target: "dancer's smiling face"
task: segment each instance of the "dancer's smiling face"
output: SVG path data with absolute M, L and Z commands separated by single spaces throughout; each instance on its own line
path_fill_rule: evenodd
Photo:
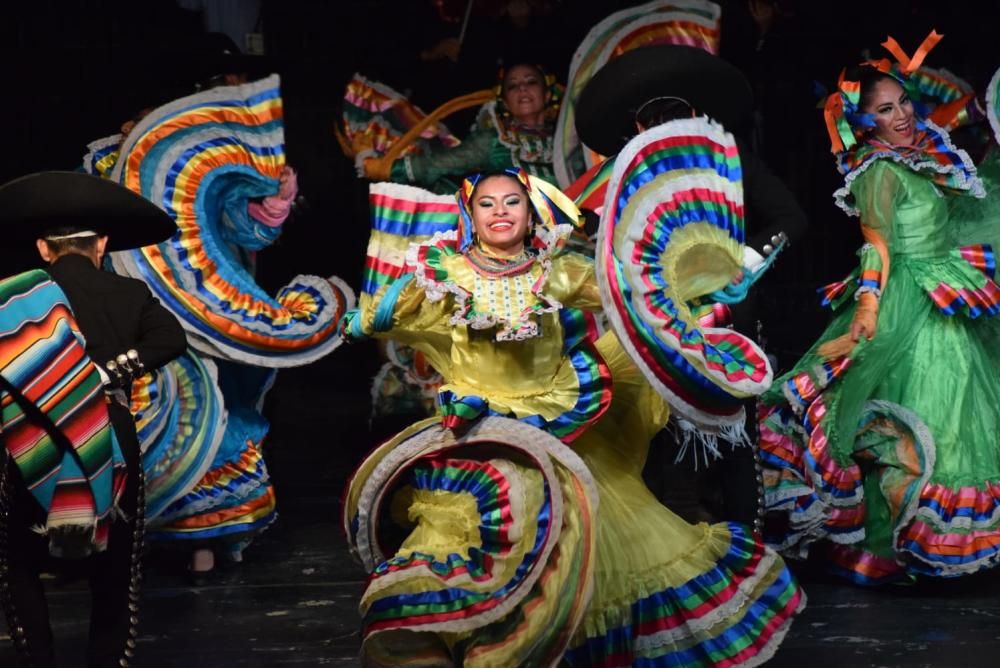
M 865 97 L 865 103 L 861 110 L 873 115 L 875 124 L 874 135 L 882 141 L 895 146 L 909 146 L 913 144 L 915 133 L 915 116 L 912 102 L 900 84 L 890 77 L 884 77 L 878 79 L 871 87 L 870 91 Z
M 513 177 L 500 175 L 484 177 L 476 186 L 471 197 L 471 211 L 475 232 L 480 245 L 485 250 L 500 257 L 514 257 L 523 251 L 531 220 L 529 199 L 521 183 Z
M 545 87 L 545 77 L 534 65 L 520 64 L 511 68 L 504 77 L 502 85 L 502 93 L 504 102 L 514 119 L 525 125 L 537 127 L 544 124 L 545 106 L 548 100 L 548 92 Z

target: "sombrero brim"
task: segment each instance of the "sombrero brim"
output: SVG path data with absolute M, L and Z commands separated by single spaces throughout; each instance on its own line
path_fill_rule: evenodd
M 0 229 L 9 245 L 23 245 L 26 251 L 31 250 L 31 244 L 48 229 L 67 226 L 89 229 L 108 236 L 107 252 L 119 251 L 157 244 L 169 239 L 178 230 L 173 219 L 147 199 L 112 181 L 80 172 L 50 171 L 26 175 L 0 186 Z
M 241 54 L 212 54 L 205 56 L 197 56 L 193 64 L 193 68 L 197 82 L 204 82 L 216 77 L 220 77 L 226 74 L 245 74 L 249 80 L 259 79 L 283 69 L 285 63 L 273 57 Z
M 752 110 L 752 91 L 749 83 L 739 70 L 724 60 L 699 48 L 675 45 L 659 45 L 631 50 L 612 60 L 602 67 L 587 84 L 581 94 L 576 109 L 576 129 L 581 141 L 590 148 L 606 156 L 615 155 L 635 133 L 635 112 L 646 101 L 663 96 L 679 97 L 688 101 L 698 113 L 707 115 L 731 131 L 739 130 L 750 117 Z

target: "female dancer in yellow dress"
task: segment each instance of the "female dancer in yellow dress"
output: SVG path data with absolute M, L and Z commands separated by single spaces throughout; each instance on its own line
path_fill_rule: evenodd
M 363 462 L 346 489 L 343 517 L 351 546 L 371 575 L 362 599 L 364 665 L 424 665 L 721 666 L 758 665 L 771 657 L 805 599 L 781 560 L 746 527 L 737 524 L 689 525 L 656 501 L 639 477 L 651 436 L 666 424 L 670 410 L 653 385 L 711 424 L 714 404 L 705 397 L 763 391 L 771 376 L 758 350 L 729 332 L 686 331 L 681 317 L 672 320 L 677 369 L 687 360 L 703 371 L 699 378 L 649 380 L 629 356 L 655 361 L 663 350 L 641 346 L 643 324 L 628 318 L 629 306 L 610 316 L 616 330 L 597 338 L 592 314 L 628 291 L 612 277 L 599 280 L 594 261 L 562 249 L 579 213 L 557 189 L 517 169 L 465 179 L 455 201 L 407 186 L 372 185 L 373 229 L 361 306 L 344 320 L 348 334 L 388 337 L 423 351 L 445 379 L 438 398 L 440 416 L 419 422 L 381 446 Z M 627 201 L 635 172 L 688 175 L 677 191 L 696 192 L 698 168 L 739 179 L 738 159 L 723 149 L 730 137 L 705 119 L 692 119 L 662 126 L 632 141 L 608 196 Z M 684 299 L 720 288 L 738 271 L 741 248 L 709 213 L 693 224 L 676 211 L 652 230 L 661 242 L 663 275 L 684 286 L 669 294 Z M 710 137 L 708 152 L 692 159 L 690 137 Z M 665 155 L 692 168 L 665 172 L 654 162 Z M 660 199 L 660 210 L 691 205 L 691 198 Z M 606 262 L 618 252 L 608 225 Z M 734 201 L 721 198 L 702 210 L 721 211 Z M 401 239 L 425 238 L 403 255 Z M 712 389 L 694 387 L 708 378 L 719 378 Z M 728 262 L 700 262 L 715 251 Z M 721 152 L 721 163 L 704 162 L 711 151 Z M 656 283 L 658 271 L 646 266 L 645 279 Z

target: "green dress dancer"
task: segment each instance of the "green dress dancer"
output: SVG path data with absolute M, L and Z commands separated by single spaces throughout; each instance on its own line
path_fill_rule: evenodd
M 553 77 L 534 64 L 519 63 L 500 71 L 491 96 L 478 111 L 475 123 L 466 138 L 460 141 L 441 124 L 440 118 L 466 105 L 470 96 L 480 100 L 478 93 L 451 100 L 430 114 L 439 121 L 428 127 L 395 158 L 392 150 L 409 131 L 426 120 L 427 115 L 399 93 L 384 84 L 355 75 L 345 91 L 340 139 L 345 151 L 354 158 L 360 175 L 372 180 L 416 185 L 439 194 L 453 195 L 465 175 L 517 168 L 555 185 L 556 179 L 553 163 L 553 139 L 564 88 Z M 583 171 L 582 166 L 574 164 L 573 168 Z
M 512 167 L 523 168 L 530 174 L 555 184 L 556 180 L 553 165 L 553 147 L 554 125 L 550 120 L 540 128 L 523 127 L 511 119 L 498 116 L 495 102 L 490 102 L 481 109 L 475 126 L 459 146 L 421 155 L 406 156 L 393 163 L 390 180 L 399 183 L 410 183 L 430 188 L 441 195 L 457 192 L 459 182 L 466 174 L 477 171 L 497 171 Z
M 553 162 L 554 131 L 564 88 L 556 82 L 555 77 L 542 71 L 540 67 L 522 63 L 500 72 L 492 99 L 480 108 L 474 127 L 467 137 L 457 146 L 430 151 L 422 155 L 408 155 L 392 163 L 389 178 L 392 182 L 413 184 L 432 189 L 439 194 L 451 194 L 457 191 L 459 183 L 468 173 L 496 171 L 512 168 L 519 168 L 536 177 L 557 185 Z
M 914 145 L 902 149 L 870 138 L 837 156 L 847 184 L 834 196 L 845 210 L 860 217 L 866 243 L 860 252 L 860 266 L 848 279 L 824 288 L 824 301 L 836 311 L 831 324 L 804 357 L 763 396 L 759 414 L 769 542 L 789 556 L 803 556 L 818 547 L 834 571 L 860 584 L 878 584 L 923 575 L 954 577 L 988 568 L 1000 561 L 1000 357 L 995 346 L 1000 328 L 1000 289 L 995 282 L 993 246 L 1000 217 L 988 212 L 999 205 L 987 192 L 968 155 L 953 146 L 946 132 L 929 121 L 917 120 Z M 860 310 L 877 305 L 877 325 L 873 338 L 853 344 L 848 334 Z

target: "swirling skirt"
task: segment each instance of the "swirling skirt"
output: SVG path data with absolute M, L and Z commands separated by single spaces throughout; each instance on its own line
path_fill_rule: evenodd
M 365 665 L 553 665 L 561 661 L 574 666 L 715 666 L 758 665 L 771 657 L 805 599 L 779 557 L 739 524 L 689 525 L 658 503 L 641 481 L 640 473 L 651 431 L 664 423 L 668 412 L 624 354 L 607 337 L 599 344 L 615 375 L 616 398 L 607 414 L 569 447 L 548 434 L 516 420 L 496 417 L 481 419 L 459 436 L 441 427 L 438 418 L 420 422 L 380 447 L 364 461 L 345 492 L 344 523 L 352 547 L 371 575 L 360 605 L 364 621 L 362 654 Z

